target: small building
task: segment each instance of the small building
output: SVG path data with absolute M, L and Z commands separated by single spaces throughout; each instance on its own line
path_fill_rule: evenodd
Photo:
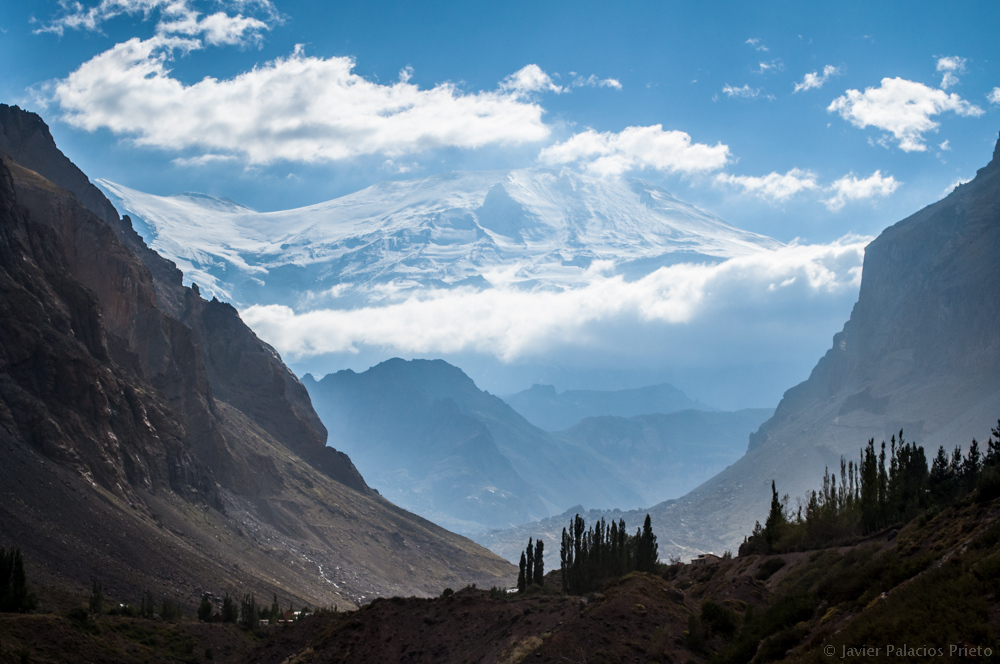
M 697 558 L 690 560 L 691 564 L 705 564 L 717 562 L 721 560 L 721 557 L 711 553 L 706 553 L 702 554 L 699 554 Z

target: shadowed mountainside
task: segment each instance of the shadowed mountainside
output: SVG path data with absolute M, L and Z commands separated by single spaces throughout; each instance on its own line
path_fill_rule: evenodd
M 447 584 L 505 582 L 512 567 L 476 545 L 392 505 L 369 489 L 347 456 L 325 445 L 326 434 L 304 388 L 270 347 L 259 341 L 228 304 L 202 300 L 196 288 L 184 288 L 177 269 L 148 249 L 81 174 L 55 146 L 42 119 L 14 107 L 0 106 L 0 252 L 0 450 L 0 545 L 20 545 L 37 582 L 80 589 L 98 577 L 114 596 L 136 598 L 144 588 L 193 606 L 203 592 L 272 592 L 314 605 L 349 605 L 359 598 L 388 593 L 434 593 Z M 44 177 L 46 173 L 81 192 L 77 195 Z

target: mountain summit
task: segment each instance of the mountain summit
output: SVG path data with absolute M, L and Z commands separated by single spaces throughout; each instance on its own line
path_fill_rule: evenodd
M 601 179 L 565 170 L 526 169 L 508 171 L 458 172 L 405 181 L 387 181 L 330 201 L 293 210 L 258 213 L 240 205 L 198 194 L 161 197 L 139 192 L 106 180 L 95 181 L 119 207 L 130 214 L 150 246 L 178 263 L 188 276 L 208 291 L 240 305 L 307 302 L 312 306 L 342 298 L 363 297 L 372 285 L 393 283 L 397 288 L 470 286 L 481 287 L 502 283 L 563 287 L 587 279 L 588 270 L 612 268 L 627 277 L 640 276 L 675 262 L 716 261 L 780 246 L 774 239 L 733 228 L 718 218 L 682 202 L 650 183 L 633 179 Z

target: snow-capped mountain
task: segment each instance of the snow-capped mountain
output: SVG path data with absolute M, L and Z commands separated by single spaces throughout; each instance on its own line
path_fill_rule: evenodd
M 143 193 L 106 180 L 95 181 L 154 249 L 175 261 L 188 278 L 207 292 L 238 305 L 281 303 L 295 307 L 348 306 L 391 292 L 417 287 L 488 287 L 499 284 L 562 289 L 587 280 L 597 270 L 635 278 L 678 261 L 716 261 L 781 246 L 771 238 L 740 230 L 646 182 L 633 179 L 608 180 L 566 171 L 528 169 L 511 171 L 461 172 L 404 181 L 387 181 L 330 201 L 292 210 L 260 213 L 233 202 L 190 193 L 164 197 Z

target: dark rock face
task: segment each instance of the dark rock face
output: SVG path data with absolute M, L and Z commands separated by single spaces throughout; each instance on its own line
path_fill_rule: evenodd
M 182 286 L 182 275 L 173 263 L 148 248 L 132 227 L 128 217 L 120 218 L 108 200 L 56 147 L 47 127 L 37 115 L 0 104 L 0 152 L 6 152 L 17 163 L 74 195 L 70 196 L 27 174 L 18 188 L 18 198 L 38 219 L 51 220 L 63 238 L 71 271 L 99 297 L 117 355 L 133 354 L 146 378 L 185 412 L 204 456 L 218 464 L 219 477 L 239 482 L 239 462 L 227 455 L 211 413 L 213 394 L 237 407 L 271 435 L 334 478 L 358 490 L 369 490 L 347 456 L 325 448 L 326 430 L 313 409 L 304 387 L 271 347 L 259 340 L 228 304 L 204 301 L 195 289 Z M 80 214 L 78 201 L 99 219 Z
M 972 182 L 962 185 L 943 200 L 886 229 L 866 250 L 863 278 L 858 301 L 849 320 L 807 381 L 787 391 L 774 417 L 751 438 L 750 450 L 761 447 L 794 421 L 808 416 L 809 411 L 827 400 L 837 407 L 837 416 L 831 426 L 852 426 L 851 422 L 884 420 L 873 436 L 889 435 L 902 426 L 912 439 L 922 442 L 970 407 L 984 401 L 999 411 L 1000 339 L 996 322 L 1000 313 L 1000 216 L 1000 141 L 993 160 Z M 968 422 L 969 437 L 989 433 L 985 428 L 999 413 L 984 413 L 987 419 L 975 418 Z M 968 444 L 968 440 L 957 439 L 952 444 Z
M 93 293 L 72 277 L 55 230 L 32 222 L 25 210 L 15 205 L 14 180 L 5 165 L 0 165 L 0 302 L 0 433 L 27 443 L 44 456 L 70 467 L 112 493 L 125 497 L 138 488 L 196 489 L 206 501 L 214 498 L 214 484 L 207 468 L 195 463 L 185 444 L 185 429 L 161 397 L 137 386 L 129 373 L 110 362 L 109 343 L 101 308 Z

